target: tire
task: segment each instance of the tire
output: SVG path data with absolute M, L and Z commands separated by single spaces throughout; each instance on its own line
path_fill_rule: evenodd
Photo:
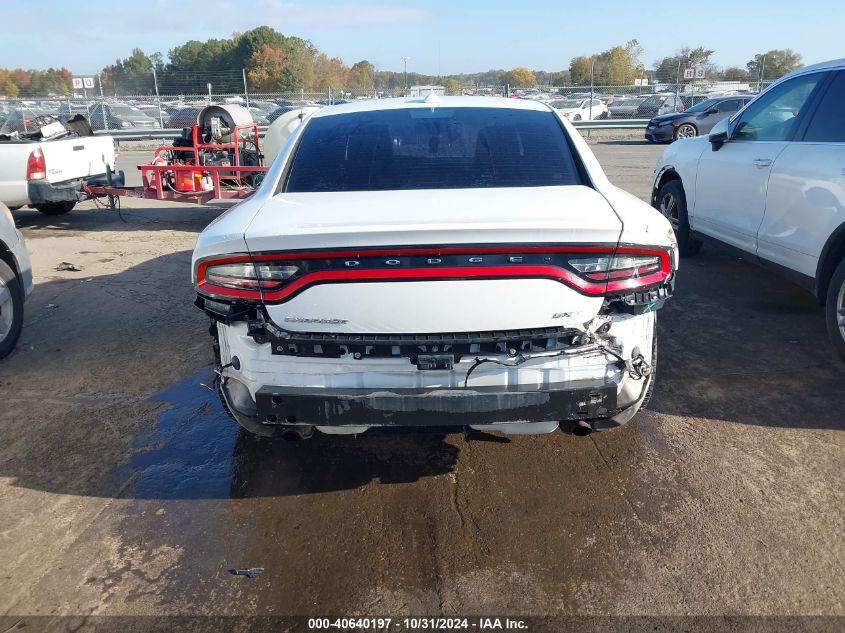
M 575 114 L 577 115 L 574 115 L 572 120 L 575 121 L 581 121 L 582 118 L 580 114 Z
M 688 123 L 684 123 L 674 129 L 673 135 L 673 139 L 677 140 L 685 138 L 690 138 L 694 137 L 698 135 L 698 131 L 695 125 Z
M 43 214 L 49 216 L 55 216 L 69 213 L 75 206 L 77 202 L 71 201 L 47 203 L 34 206 L 36 209 Z
M 13 270 L 4 261 L 0 260 L 0 360 L 12 352 L 20 336 L 23 322 L 23 309 L 24 297 L 22 285 Z
M 691 237 L 684 190 L 681 181 L 673 180 L 664 184 L 658 192 L 655 206 L 672 224 L 678 244 L 680 255 L 684 257 L 693 256 L 699 252 L 703 243 Z
M 835 269 L 828 288 L 825 309 L 828 332 L 834 347 L 842 359 L 845 360 L 845 259 L 843 259 Z

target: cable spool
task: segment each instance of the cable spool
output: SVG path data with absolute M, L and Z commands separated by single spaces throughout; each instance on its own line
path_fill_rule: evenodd
M 198 123 L 203 130 L 205 143 L 229 143 L 233 141 L 233 132 L 236 126 L 252 125 L 254 121 L 249 110 L 242 106 L 234 104 L 226 104 L 222 105 L 208 105 L 198 113 Z

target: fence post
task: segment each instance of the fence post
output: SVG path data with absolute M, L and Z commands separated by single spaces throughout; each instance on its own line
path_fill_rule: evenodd
M 161 107 L 160 97 L 159 92 L 157 81 L 157 76 L 156 71 L 154 66 L 151 66 L 153 75 L 155 92 L 156 96 L 156 104 L 158 109 L 160 126 L 163 130 L 163 117 Z M 102 85 L 101 88 L 102 91 Z
M 245 68 L 242 68 L 244 91 L 246 106 L 248 109 L 250 105 L 248 89 L 247 78 Z
M 103 90 L 101 78 L 100 74 L 98 73 L 97 77 L 100 90 L 101 104 L 101 109 L 104 129 L 108 131 L 109 130 L 107 117 L 105 111 L 106 105 Z

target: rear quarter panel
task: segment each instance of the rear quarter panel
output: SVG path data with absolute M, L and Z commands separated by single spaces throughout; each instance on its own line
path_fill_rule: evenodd
M 8 141 L 10 142 L 0 142 L 0 202 L 10 207 L 22 206 L 28 203 L 26 172 L 27 161 L 30 154 L 38 145 L 37 143 Z

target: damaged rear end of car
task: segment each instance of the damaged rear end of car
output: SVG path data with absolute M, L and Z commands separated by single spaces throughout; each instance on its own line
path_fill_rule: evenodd
M 551 432 L 566 420 L 594 430 L 626 423 L 650 395 L 655 359 L 655 312 L 672 293 L 677 256 L 670 228 L 648 205 L 620 212 L 615 206 L 632 204 L 630 199 L 600 191 L 607 184 L 587 148 L 555 114 L 540 104 L 470 107 L 465 99 L 442 102 L 395 100 L 379 107 L 358 104 L 316 115 L 296 132 L 257 195 L 226 214 L 201 236 L 193 258 L 197 303 L 211 318 L 221 394 L 230 413 L 250 432 L 267 436 L 306 437 L 314 431 L 355 434 L 374 427 L 468 427 L 516 434 Z

